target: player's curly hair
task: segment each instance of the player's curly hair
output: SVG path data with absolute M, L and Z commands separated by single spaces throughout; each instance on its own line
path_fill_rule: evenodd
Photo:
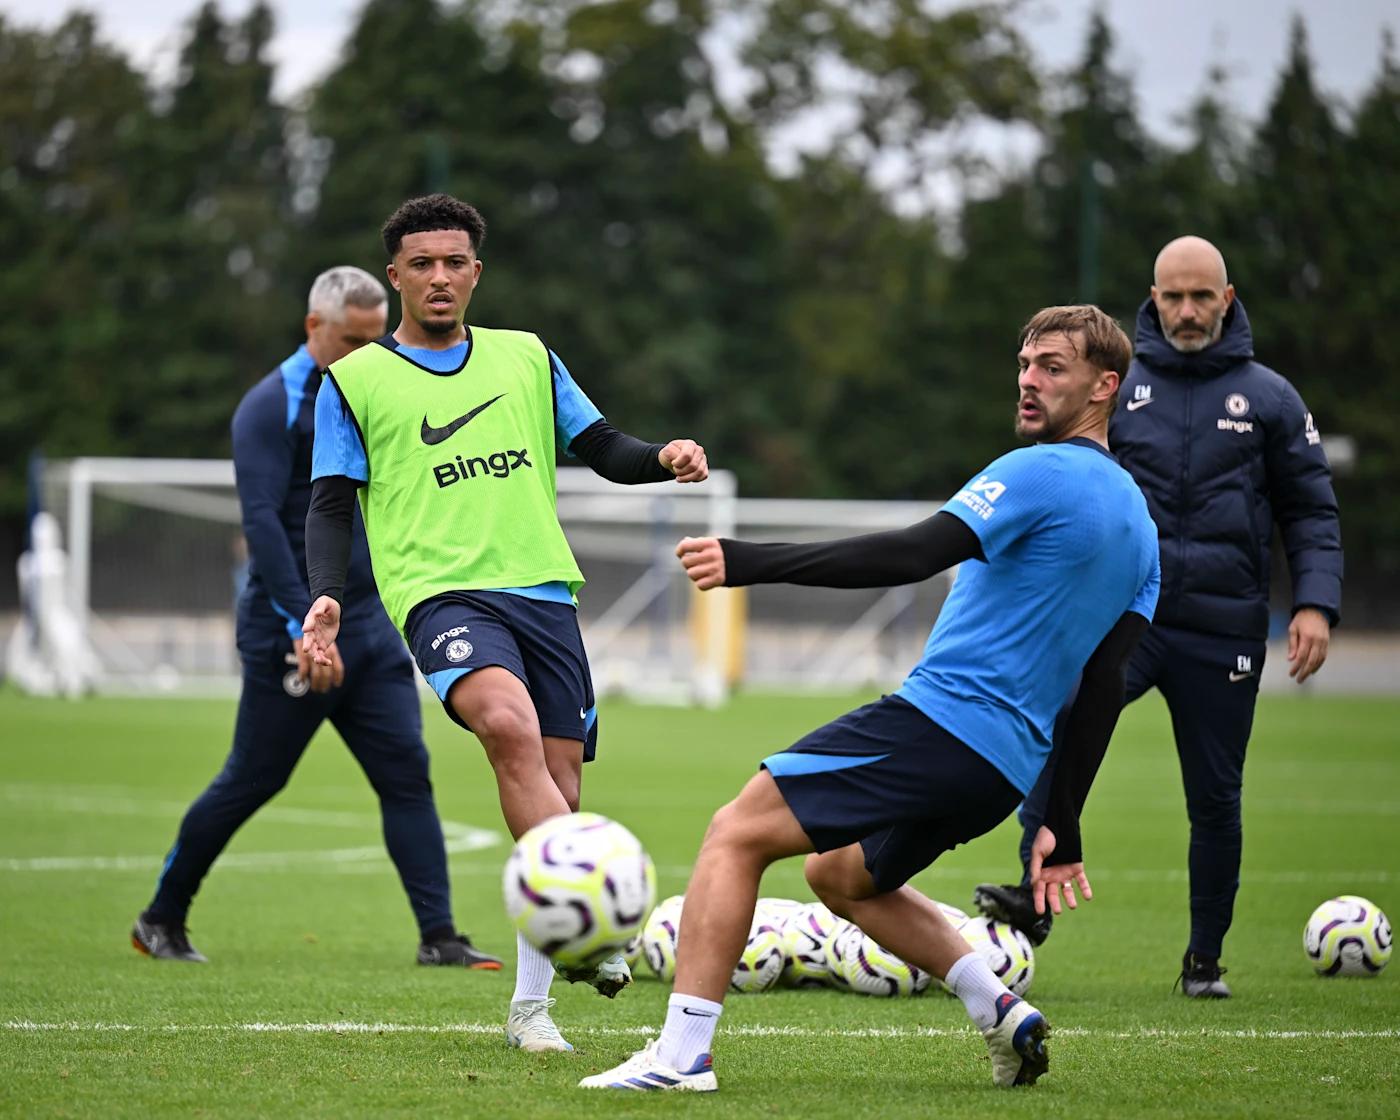
M 462 230 L 468 233 L 475 253 L 479 255 L 486 233 L 486 222 L 476 208 L 445 193 L 435 193 L 406 200 L 386 220 L 381 230 L 384 247 L 391 259 L 397 253 L 405 236 L 413 233 L 444 230 Z

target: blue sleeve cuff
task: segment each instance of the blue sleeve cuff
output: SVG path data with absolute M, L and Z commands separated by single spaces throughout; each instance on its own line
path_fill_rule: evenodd
M 273 608 L 284 621 L 289 636 L 294 640 L 302 638 L 304 633 L 302 620 L 296 618 L 275 600 L 269 597 L 269 601 Z

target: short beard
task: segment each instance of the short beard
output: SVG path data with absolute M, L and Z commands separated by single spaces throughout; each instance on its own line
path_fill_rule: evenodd
M 1175 333 L 1167 335 L 1167 340 L 1174 349 L 1182 353 L 1194 353 L 1202 351 L 1217 342 L 1223 333 L 1223 313 L 1212 326 L 1211 330 L 1198 340 L 1186 341 L 1179 340 Z
M 435 320 L 429 321 L 420 319 L 417 324 L 425 333 L 435 335 L 445 335 L 453 333 L 461 325 L 454 319 L 445 321 L 441 320 Z

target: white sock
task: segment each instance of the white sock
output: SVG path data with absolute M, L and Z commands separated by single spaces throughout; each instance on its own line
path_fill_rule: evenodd
M 987 963 L 975 950 L 956 960 L 945 978 L 945 983 L 963 1002 L 970 1017 L 979 1030 L 985 1030 L 995 1025 L 997 1018 L 997 998 L 1009 993 L 1008 989 L 991 970 Z
M 523 934 L 517 933 L 517 978 L 512 1002 L 524 1000 L 542 1000 L 547 998 L 554 975 L 553 965 L 548 957 L 530 943 Z
M 656 1051 L 658 1059 L 672 1068 L 683 1072 L 691 1069 L 702 1055 L 710 1053 L 714 1034 L 722 1011 L 722 1004 L 694 996 L 674 993 L 669 997 L 667 1018 Z

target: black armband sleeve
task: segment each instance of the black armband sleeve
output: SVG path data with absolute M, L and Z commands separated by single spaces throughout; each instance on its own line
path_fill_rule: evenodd
M 626 484 L 636 484 L 671 480 L 675 476 L 659 462 L 658 456 L 665 444 L 650 444 L 615 429 L 605 419 L 600 419 L 574 437 L 569 446 L 570 451 L 597 474 L 610 481 Z
M 983 558 L 980 542 L 974 531 L 957 516 L 942 511 L 909 528 L 808 544 L 774 543 L 768 545 L 722 538 L 726 587 L 765 583 L 782 583 L 839 588 L 874 588 L 916 583 L 963 561 Z
M 1149 624 L 1146 618 L 1132 611 L 1123 614 L 1086 664 L 1077 696 L 1066 720 L 1063 743 L 1051 781 L 1051 790 L 1044 823 L 1056 837 L 1056 847 L 1046 863 L 1052 865 L 1081 862 L 1083 857 L 1079 820 L 1090 788 L 1103 759 L 1124 703 L 1127 662 Z
M 312 496 L 307 515 L 305 531 L 306 562 L 311 602 L 324 595 L 342 603 L 350 556 L 353 508 L 359 483 L 345 476 L 329 476 L 316 479 L 313 484 Z

